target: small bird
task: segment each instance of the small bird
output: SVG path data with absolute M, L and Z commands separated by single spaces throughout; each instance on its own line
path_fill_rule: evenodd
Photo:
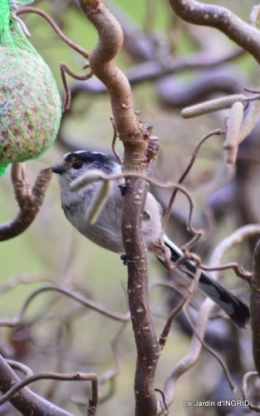
M 121 166 L 114 157 L 98 152 L 81 150 L 65 154 L 58 163 L 52 167 L 52 171 L 57 174 L 60 186 L 62 207 L 67 218 L 72 225 L 82 234 L 96 244 L 112 252 L 123 253 L 124 249 L 121 231 L 121 221 L 124 197 L 121 189 L 124 179 L 113 181 L 109 194 L 100 212 L 96 222 L 92 224 L 86 220 L 86 213 L 101 184 L 100 182 L 93 182 L 75 192 L 71 188 L 72 182 L 91 171 L 100 171 L 104 174 L 122 174 Z M 232 321 L 240 327 L 244 327 L 249 319 L 249 308 L 202 269 L 198 286 L 201 291 L 208 296 L 225 311 Z M 147 250 L 155 254 L 164 263 L 163 255 L 158 253 L 158 242 L 162 236 L 161 206 L 151 193 L 148 193 L 145 205 L 142 226 L 143 239 Z M 164 243 L 171 253 L 171 260 L 174 264 L 183 254 L 182 250 L 165 235 L 163 235 Z M 189 280 L 193 279 L 192 274 L 196 273 L 196 267 L 194 262 L 190 260 L 184 260 L 178 270 L 181 274 Z

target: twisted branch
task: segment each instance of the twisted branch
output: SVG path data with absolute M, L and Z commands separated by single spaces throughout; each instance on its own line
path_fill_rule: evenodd
M 11 172 L 11 177 L 15 194 L 20 210 L 15 219 L 7 223 L 0 225 L 0 241 L 4 241 L 16 237 L 27 229 L 31 224 L 33 222 L 39 211 L 43 202 L 45 193 L 49 185 L 52 175 L 50 168 L 41 170 L 31 191 L 31 189 L 26 177 L 25 168 L 23 163 L 16 163 L 12 165 Z

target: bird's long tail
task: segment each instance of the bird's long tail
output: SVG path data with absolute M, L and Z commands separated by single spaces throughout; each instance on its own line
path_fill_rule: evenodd
M 250 317 L 249 308 L 242 302 L 236 297 L 211 277 L 209 274 L 202 270 L 200 278 L 198 285 L 199 289 L 206 295 L 212 299 L 215 303 L 221 307 L 234 323 L 240 327 L 245 327 Z M 181 265 L 181 269 L 179 268 L 177 269 L 184 277 L 190 281 L 193 279 L 192 274 L 195 274 L 196 270 L 195 263 L 191 261 L 185 260 Z M 164 241 L 165 245 L 170 249 L 171 253 L 171 258 L 172 262 L 176 262 L 183 254 L 180 248 L 173 243 L 166 235 Z M 160 261 L 164 263 L 163 257 L 157 256 Z M 184 272 L 186 268 L 187 272 Z

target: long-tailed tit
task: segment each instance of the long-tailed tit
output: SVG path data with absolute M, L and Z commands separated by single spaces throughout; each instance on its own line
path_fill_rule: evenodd
M 114 158 L 102 153 L 83 151 L 76 151 L 63 156 L 57 165 L 52 168 L 53 172 L 59 175 L 58 177 L 60 186 L 62 207 L 67 218 L 78 231 L 93 242 L 102 247 L 117 253 L 124 253 L 124 247 L 121 232 L 121 217 L 123 205 L 123 197 L 118 185 L 123 183 L 114 181 L 108 197 L 96 221 L 93 225 L 86 221 L 86 212 L 92 200 L 100 186 L 100 182 L 93 182 L 80 190 L 73 192 L 70 187 L 71 183 L 91 170 L 99 170 L 106 174 L 116 174 L 121 173 L 121 167 Z M 209 274 L 202 270 L 198 288 L 208 296 L 225 311 L 228 316 L 240 327 L 244 327 L 249 318 L 249 308 L 237 298 L 209 276 Z M 143 217 L 142 226 L 143 237 L 147 250 L 154 253 L 162 260 L 162 256 L 158 254 L 158 242 L 161 237 L 162 230 L 161 219 L 161 207 L 152 194 L 148 193 Z M 178 271 L 191 281 L 193 275 L 196 271 L 195 263 L 185 259 Z M 177 246 L 165 235 L 164 238 L 164 244 L 171 250 L 171 261 L 176 262 L 183 254 L 182 250 Z

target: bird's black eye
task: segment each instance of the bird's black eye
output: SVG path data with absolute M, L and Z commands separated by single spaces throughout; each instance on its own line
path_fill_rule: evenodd
M 83 166 L 83 162 L 79 161 L 78 162 L 74 162 L 72 165 L 72 168 L 77 170 L 81 168 Z

